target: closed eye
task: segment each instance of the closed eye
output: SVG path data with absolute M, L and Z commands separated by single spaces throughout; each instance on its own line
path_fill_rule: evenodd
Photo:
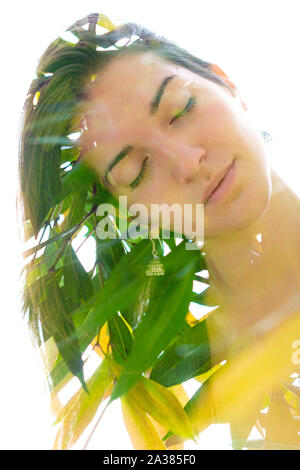
M 175 121 L 180 118 L 188 114 L 194 107 L 197 101 L 195 96 L 191 96 L 188 101 L 184 108 L 173 116 L 169 124 L 170 125 Z M 131 189 L 133 189 L 137 187 L 140 183 L 144 176 L 146 169 L 147 165 L 147 161 L 149 157 L 147 156 L 143 161 L 142 167 L 140 172 L 136 178 L 130 184 Z
M 142 167 L 140 172 L 136 178 L 135 178 L 133 182 L 130 183 L 131 190 L 132 189 L 133 189 L 139 185 L 144 175 L 146 169 L 147 161 L 149 157 L 147 156 L 143 161 Z
M 169 123 L 170 126 L 175 120 L 176 120 L 184 116 L 190 112 L 192 110 L 196 103 L 196 98 L 195 96 L 191 96 L 188 101 L 185 107 L 180 111 L 176 113 Z

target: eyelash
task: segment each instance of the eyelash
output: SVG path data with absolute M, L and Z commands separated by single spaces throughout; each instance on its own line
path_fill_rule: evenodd
M 144 175 L 146 168 L 147 165 L 147 161 L 149 157 L 147 156 L 143 161 L 142 167 L 140 172 L 139 174 L 131 184 L 130 182 L 130 186 L 132 190 L 133 189 L 137 186 L 138 186 L 140 182 Z
M 191 96 L 188 101 L 186 105 L 183 110 L 179 111 L 171 120 L 169 123 L 170 126 L 175 120 L 176 120 L 184 116 L 190 112 L 194 107 L 196 103 L 196 98 L 195 96 Z
M 174 121 L 188 114 L 194 107 L 196 103 L 196 98 L 195 96 L 191 96 L 188 101 L 185 107 L 174 116 L 169 123 L 170 126 Z M 143 162 L 141 170 L 139 174 L 135 179 L 130 185 L 131 189 L 133 189 L 138 186 L 143 177 L 146 170 L 148 157 L 146 157 Z

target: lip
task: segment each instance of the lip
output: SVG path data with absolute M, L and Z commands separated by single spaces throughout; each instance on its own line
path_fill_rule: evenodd
M 213 203 L 218 201 L 224 197 L 228 193 L 232 187 L 235 179 L 235 169 L 236 165 L 234 165 L 236 158 L 231 163 L 231 164 L 221 171 L 214 179 L 211 184 L 209 184 L 205 191 L 203 200 L 205 205 Z

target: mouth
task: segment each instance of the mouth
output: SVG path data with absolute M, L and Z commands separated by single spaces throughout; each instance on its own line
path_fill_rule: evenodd
M 209 185 L 204 194 L 204 202 L 205 206 L 219 201 L 230 191 L 233 186 L 235 179 L 236 169 L 236 165 L 235 163 L 236 159 L 234 159 L 231 164 L 227 168 L 217 175 L 213 182 Z

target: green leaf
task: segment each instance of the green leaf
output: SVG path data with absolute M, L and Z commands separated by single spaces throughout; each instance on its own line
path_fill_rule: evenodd
M 120 259 L 125 253 L 124 246 L 120 238 L 112 239 L 98 239 L 97 237 L 96 244 L 96 249 L 97 263 L 100 265 L 104 278 L 107 279 L 114 268 L 118 263 Z
M 196 272 L 201 272 L 203 270 L 207 270 L 207 268 L 205 258 L 205 254 L 203 254 L 200 250 L 200 254 L 198 251 L 197 261 Z
M 63 148 L 62 147 L 61 154 L 61 164 L 62 164 L 69 161 L 72 162 L 72 161 L 76 161 L 80 155 L 80 149 L 79 147 L 75 147 L 71 146 L 73 147 Z
M 145 267 L 151 258 L 151 253 L 152 247 L 148 240 L 144 240 L 134 247 L 131 252 L 122 257 L 120 261 L 114 269 L 101 290 L 97 292 L 73 313 L 72 317 L 77 328 L 80 347 L 83 352 L 93 339 L 99 330 L 110 317 L 118 311 L 126 310 L 128 306 L 135 302 L 144 286 L 145 280 Z M 50 379 L 52 389 L 64 378 L 67 371 L 63 364 L 60 362 L 55 367 L 51 373 Z
M 25 266 L 26 274 L 26 288 L 29 288 L 34 282 L 43 277 L 48 275 L 48 271 L 51 267 L 54 260 L 58 253 L 61 248 L 61 243 L 62 239 L 58 236 L 56 236 L 57 230 L 51 228 L 49 233 L 52 237 L 53 243 L 46 245 L 46 248 L 44 252 L 40 257 L 33 260 Z M 63 261 L 59 260 L 56 267 L 56 274 L 60 280 L 60 272 L 62 269 L 62 262 Z
M 182 242 L 176 249 L 164 258 L 164 264 L 166 273 L 155 285 L 146 314 L 142 319 L 135 331 L 135 340 L 130 354 L 125 364 L 123 372 L 112 395 L 112 399 L 116 399 L 128 391 L 140 377 L 140 374 L 152 366 L 160 353 L 167 347 L 179 330 L 184 324 L 189 304 L 188 300 L 192 287 L 192 280 L 195 264 L 195 255 L 190 251 L 184 251 L 184 245 Z
M 167 387 L 178 384 L 205 372 L 215 365 L 211 363 L 210 347 L 207 332 L 206 321 L 204 320 L 188 330 L 173 343 L 159 358 L 154 365 L 150 377 L 153 380 Z
M 85 188 L 84 190 L 79 191 L 73 195 L 72 200 L 68 214 L 62 225 L 63 227 L 63 231 L 66 231 L 75 226 L 84 218 L 85 214 L 85 205 L 87 193 Z
M 87 300 L 92 296 L 93 292 L 93 288 L 91 280 L 89 276 L 83 267 L 78 258 L 74 250 L 70 244 L 66 250 L 64 257 L 63 273 L 64 275 L 64 289 L 65 295 L 69 302 L 72 307 L 70 308 L 71 312 L 73 310 L 73 306 L 81 302 L 85 302 Z
M 91 185 L 97 181 L 97 178 L 95 174 L 86 164 L 79 160 L 73 167 L 62 179 L 62 185 L 61 189 L 59 193 L 57 193 L 55 202 L 58 203 L 63 199 L 70 194 L 78 194 L 79 191 L 83 191 L 87 189 Z
M 45 149 L 34 143 L 28 142 L 24 147 L 24 167 L 22 170 L 22 189 L 24 194 L 26 194 L 25 204 L 27 216 L 31 221 L 34 234 L 37 235 L 49 210 L 55 203 L 56 197 L 61 188 L 60 173 L 60 150 L 59 146 L 54 146 L 48 154 Z
M 73 315 L 74 320 L 81 317 L 81 313 L 85 314 L 86 309 L 90 308 L 89 314 L 85 319 L 79 330 L 79 337 L 82 339 L 87 337 L 92 340 L 96 332 L 105 322 L 111 316 L 116 312 L 126 308 L 132 301 L 136 299 L 143 286 L 145 278 L 145 265 L 151 256 L 151 245 L 146 241 L 136 246 L 130 253 L 120 259 L 120 262 L 116 265 L 109 278 L 106 282 L 102 290 L 97 293 L 80 309 L 80 307 Z
M 210 307 L 218 306 L 217 305 L 216 301 L 212 300 L 209 300 L 209 297 L 211 293 L 211 287 L 207 287 L 203 292 L 199 293 L 193 293 L 190 298 L 190 300 L 191 302 Z
M 48 337 L 52 336 L 63 359 L 68 369 L 78 378 L 85 389 L 86 387 L 83 376 L 83 362 L 81 356 L 81 352 L 76 332 L 73 321 L 68 312 L 65 300 L 57 282 L 55 273 L 52 273 L 47 277 L 42 278 L 39 283 L 39 287 L 40 291 L 39 298 L 42 299 L 44 293 L 44 299 L 43 304 L 40 309 L 40 318 L 42 326 Z
M 110 341 L 110 345 L 112 349 L 112 357 L 116 362 L 123 363 L 127 357 L 131 349 L 132 345 L 133 338 L 131 333 L 127 325 L 124 320 L 119 314 L 116 314 L 108 320 L 109 335 Z
M 56 235 L 41 243 L 23 252 L 23 257 L 27 257 L 33 254 L 43 248 L 51 244 L 59 241 L 72 235 L 74 231 L 74 227 L 64 232 L 60 232 Z M 50 251 L 46 252 L 50 254 Z M 53 252 L 52 250 L 51 253 Z
M 163 241 L 167 244 L 171 251 L 174 249 L 176 249 L 176 241 L 174 237 L 170 234 L 170 238 L 166 240 Z

